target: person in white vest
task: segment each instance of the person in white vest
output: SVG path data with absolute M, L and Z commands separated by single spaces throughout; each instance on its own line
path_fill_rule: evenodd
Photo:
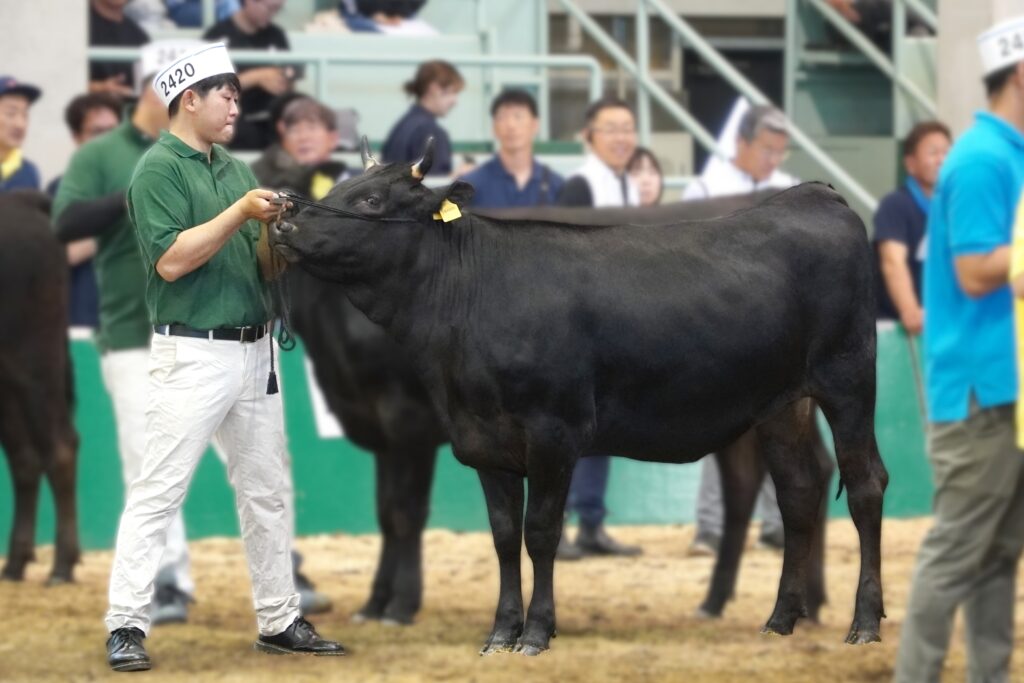
M 683 194 L 683 201 L 750 193 L 769 188 L 786 188 L 797 184 L 798 180 L 778 169 L 786 157 L 789 139 L 785 114 L 773 107 L 762 105 L 751 107 L 742 98 L 737 103 L 719 139 L 720 146 L 735 153 L 729 161 L 712 156 L 699 178 L 688 185 Z M 723 532 L 724 518 L 720 473 L 715 457 L 706 457 L 703 461 L 697 503 L 697 530 L 689 551 L 694 556 L 716 555 Z M 766 475 L 759 498 L 758 513 L 762 521 L 759 545 L 780 550 L 784 547 L 783 526 L 772 480 Z
M 627 167 L 637 147 L 636 121 L 632 109 L 621 99 L 606 97 L 591 104 L 586 112 L 584 134 L 589 149 L 583 166 L 566 180 L 557 202 L 564 206 L 611 207 L 639 206 L 639 194 L 637 188 L 627 173 Z M 575 543 L 570 543 L 563 532 L 556 557 L 562 560 L 575 560 L 587 555 L 639 555 L 641 548 L 620 544 L 608 535 L 603 524 L 606 511 L 604 504 L 610 470 L 611 457 L 607 456 L 592 456 L 580 460 L 576 465 L 569 492 L 566 512 L 577 512 L 580 528 Z
M 729 152 L 734 146 L 734 154 L 728 162 L 716 157 L 710 159 L 699 177 L 686 186 L 682 197 L 684 201 L 729 195 L 744 194 L 770 188 L 787 188 L 798 184 L 798 179 L 778 169 L 787 156 L 789 139 L 787 119 L 781 111 L 774 107 L 766 105 L 748 106 L 745 100 L 739 100 L 719 143 Z M 737 132 L 731 134 L 733 126 Z

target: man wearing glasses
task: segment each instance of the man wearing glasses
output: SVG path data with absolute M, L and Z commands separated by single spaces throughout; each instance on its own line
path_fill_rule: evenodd
M 797 179 L 779 170 L 780 165 L 786 160 L 789 139 L 785 114 L 773 106 L 758 105 L 747 110 L 740 122 L 737 133 L 735 157 L 728 163 L 710 163 L 700 177 L 687 185 L 682 197 L 683 201 L 749 193 L 768 188 L 787 188 L 799 183 Z
M 563 206 L 606 207 L 639 206 L 638 190 L 625 171 L 637 145 L 636 123 L 634 113 L 627 103 L 619 99 L 607 97 L 594 102 L 587 110 L 584 136 L 589 150 L 583 166 L 566 181 L 559 196 L 558 203 Z M 570 543 L 563 533 L 556 556 L 560 560 L 578 559 L 585 555 L 639 555 L 641 548 L 622 545 L 610 537 L 604 529 L 603 521 L 606 513 L 604 502 L 610 470 L 610 456 L 591 456 L 580 460 L 576 465 L 569 492 L 566 513 L 576 511 L 579 517 L 580 528 L 575 543 Z

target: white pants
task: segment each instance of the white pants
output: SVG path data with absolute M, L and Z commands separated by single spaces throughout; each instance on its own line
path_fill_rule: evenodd
M 121 461 L 123 481 L 127 492 L 140 473 L 145 452 L 146 434 L 146 401 L 148 390 L 147 374 L 150 356 L 149 349 L 130 349 L 106 352 L 101 358 L 102 378 L 113 405 L 117 429 L 118 449 Z M 189 595 L 194 594 L 194 584 L 190 576 L 188 551 L 182 514 L 180 509 L 173 517 L 167 530 L 165 550 L 158 566 L 158 573 L 166 570 L 173 577 L 178 588 Z
M 266 394 L 270 350 L 266 339 L 252 344 L 155 335 L 151 343 L 145 420 L 146 446 L 141 472 L 131 485 L 120 524 L 109 590 L 110 607 L 105 620 L 109 632 L 122 627 L 136 627 L 148 633 L 150 604 L 156 573 L 164 552 L 167 530 L 182 504 L 195 468 L 213 437 L 226 454 L 228 477 L 233 487 L 250 574 L 259 633 L 267 635 L 283 632 L 299 614 L 299 598 L 294 586 L 291 557 L 292 518 L 290 469 L 285 447 L 281 394 Z

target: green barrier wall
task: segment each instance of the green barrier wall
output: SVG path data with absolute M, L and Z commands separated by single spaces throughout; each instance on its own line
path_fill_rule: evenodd
M 362 533 L 377 531 L 373 499 L 373 458 L 343 439 L 323 439 L 318 436 L 301 350 L 280 354 L 288 432 L 293 459 L 298 534 L 335 532 Z M 930 511 L 931 479 L 924 455 L 921 419 L 914 387 L 914 377 L 905 337 L 894 329 L 882 329 L 879 336 L 878 442 L 891 477 L 885 505 L 887 516 L 925 515 Z M 101 382 L 97 355 L 90 341 L 76 341 L 72 343 L 77 395 L 76 423 L 82 439 L 78 478 L 78 506 L 82 545 L 87 549 L 112 548 L 123 496 L 111 406 Z M 693 517 L 700 464 L 670 465 L 615 459 L 608 501 L 611 522 L 625 524 L 691 522 Z M 430 526 L 462 530 L 488 529 L 485 505 L 475 472 L 459 464 L 446 447 L 439 458 L 433 493 Z M 184 510 L 190 538 L 239 534 L 233 499 L 222 465 L 209 451 L 196 473 Z M 13 495 L 7 468 L 0 470 L 0 553 L 5 553 L 13 512 Z M 37 538 L 42 543 L 53 542 L 54 516 L 49 490 L 41 495 Z M 845 497 L 831 504 L 832 515 L 847 515 Z

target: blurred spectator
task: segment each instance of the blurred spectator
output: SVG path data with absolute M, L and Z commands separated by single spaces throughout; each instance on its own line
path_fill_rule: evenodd
M 403 35 L 437 35 L 437 30 L 425 22 L 415 17 L 426 3 L 426 0 L 339 0 L 338 10 L 348 29 L 354 32 L 372 32 Z
M 734 134 L 728 124 L 723 134 L 726 140 L 731 137 L 735 145 L 735 155 L 728 163 L 714 157 L 699 178 L 687 186 L 683 195 L 684 200 L 703 199 L 727 195 L 746 194 L 772 187 L 785 188 L 796 184 L 797 180 L 778 169 L 787 155 L 788 137 L 786 116 L 774 106 L 758 105 L 742 110 Z M 715 457 L 705 457 L 702 461 L 697 504 L 695 537 L 688 552 L 695 557 L 717 554 L 724 527 L 724 511 L 719 467 Z M 773 481 L 766 473 L 758 499 L 757 512 L 762 521 L 758 545 L 781 550 L 784 545 L 784 530 Z M 737 107 L 747 107 L 744 100 Z
M 40 189 L 41 183 L 38 171 L 35 165 L 23 157 L 21 149 L 28 130 L 30 106 L 41 96 L 41 90 L 33 85 L 21 83 L 11 76 L 0 75 L 0 192 L 17 189 Z
M 294 67 L 280 67 L 268 65 L 245 65 L 238 67 L 237 72 L 243 89 L 239 105 L 241 111 L 231 147 L 236 149 L 263 150 L 273 141 L 273 132 L 270 117 L 270 108 L 275 98 L 292 90 L 292 81 L 296 75 Z M 244 0 L 239 10 L 206 31 L 203 35 L 204 40 L 226 43 L 230 49 L 289 50 L 289 44 L 285 32 L 271 21 L 283 6 L 285 0 Z
M 714 159 L 710 161 L 699 178 L 688 184 L 683 193 L 683 200 L 700 199 L 726 195 L 745 194 L 772 187 L 785 188 L 797 184 L 797 179 L 778 169 L 788 155 L 788 125 L 785 115 L 777 108 L 765 105 L 757 105 L 747 109 L 740 120 L 735 139 L 735 154 L 729 163 Z
M 457 103 L 459 94 L 464 86 L 463 77 L 453 65 L 440 59 L 421 63 L 413 79 L 404 85 L 405 92 L 417 100 L 403 117 L 391 129 L 382 148 L 382 155 L 385 162 L 412 162 L 418 160 L 423 153 L 427 139 L 433 136 L 435 144 L 431 175 L 449 175 L 453 171 L 450 139 L 446 130 L 439 125 L 437 119 L 445 116 Z
M 124 10 L 128 0 L 90 0 L 89 19 L 89 46 L 136 47 L 146 44 L 150 39 L 147 33 L 134 21 L 125 15 Z M 122 97 L 130 98 L 134 96 L 133 81 L 133 65 L 129 62 L 115 62 L 89 61 L 89 92 L 109 92 Z
M 70 269 L 69 288 L 69 325 L 96 328 L 99 323 L 97 283 L 92 260 L 97 250 L 96 240 L 92 237 L 67 243 L 66 250 Z M 114 95 L 102 91 L 74 97 L 65 109 L 65 121 L 77 147 L 116 128 L 120 121 L 121 101 Z M 47 186 L 47 194 L 56 198 L 62 177 L 57 177 Z
M 125 8 L 125 15 L 134 21 L 148 33 L 157 33 L 164 31 L 173 30 L 176 26 L 175 22 L 168 16 L 167 8 L 164 0 L 129 0 Z
M 202 24 L 202 0 L 164 0 L 167 10 L 168 17 L 178 26 L 184 28 L 200 28 Z M 220 21 L 229 17 L 240 8 L 239 0 L 215 0 L 215 21 Z
M 311 97 L 299 96 L 291 99 L 284 108 L 276 125 L 280 141 L 271 145 L 252 165 L 253 173 L 262 186 L 277 189 L 289 189 L 316 200 L 321 199 L 337 183 L 351 175 L 343 162 L 333 161 L 331 156 L 338 144 L 338 133 L 335 113 Z
M 660 203 L 663 192 L 663 174 L 660 164 L 652 151 L 644 147 L 637 148 L 627 166 L 627 171 L 637 188 L 640 206 L 652 206 Z
M 471 206 L 482 208 L 502 208 L 547 205 L 554 204 L 563 183 L 563 178 L 534 157 L 533 146 L 540 127 L 537 105 L 534 97 L 524 90 L 507 90 L 497 96 L 491 104 L 492 128 L 498 147 L 496 154 L 488 161 L 462 178 L 474 186 L 475 192 Z
M 978 38 L 989 105 L 952 147 L 940 173 L 928 219 L 928 242 L 923 288 L 927 321 L 923 330 L 928 428 L 928 452 L 934 483 L 934 521 L 919 549 L 894 672 L 896 683 L 940 681 L 957 609 L 962 606 L 968 677 L 972 681 L 1009 681 L 1013 649 L 1017 570 L 1024 539 L 1024 459 L 1015 434 L 1014 409 L 1018 388 L 1012 296 L 1008 283 L 1014 218 L 1024 184 L 1024 15 L 992 28 Z
M 893 7 L 893 0 L 825 0 L 848 21 L 856 27 L 882 50 L 887 52 L 891 51 L 891 42 Z M 907 10 L 907 34 L 919 36 L 932 35 L 932 31 L 915 12 Z M 834 41 L 845 43 L 845 39 L 830 24 L 829 33 Z
M 903 186 L 882 198 L 874 217 L 875 234 L 874 239 L 878 257 L 878 275 L 876 285 L 878 296 L 878 319 L 899 320 L 909 335 L 919 335 L 923 326 L 924 314 L 921 305 L 921 278 L 925 248 L 926 223 L 933 193 L 941 165 L 951 145 L 951 133 L 945 125 L 936 121 L 918 123 L 910 132 L 904 143 L 903 159 L 907 177 Z
M 639 205 L 637 189 L 625 170 L 636 149 L 636 122 L 634 113 L 627 103 L 617 98 L 605 97 L 591 104 L 586 111 L 584 136 L 590 148 L 583 166 L 565 182 L 559 196 L 559 204 L 565 206 L 600 207 L 623 207 Z M 563 531 L 556 554 L 558 560 L 572 560 L 587 555 L 610 555 L 633 556 L 643 552 L 639 547 L 623 545 L 609 536 L 603 523 L 607 512 L 605 503 L 611 463 L 610 456 L 589 456 L 579 460 L 575 467 L 566 504 L 566 513 L 576 512 L 579 518 L 579 531 L 574 543 L 570 542 Z

